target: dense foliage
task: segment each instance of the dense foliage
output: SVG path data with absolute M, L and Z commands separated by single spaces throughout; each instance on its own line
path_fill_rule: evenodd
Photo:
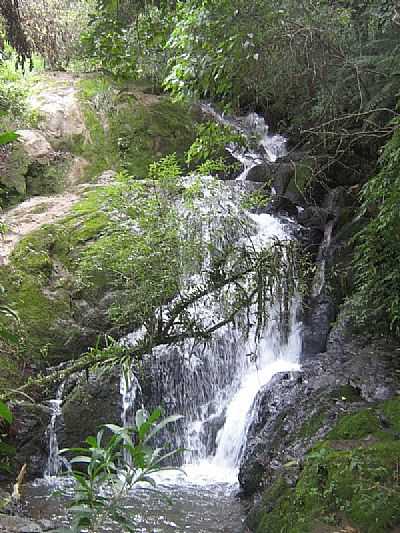
M 47 66 L 52 70 L 63 69 L 67 67 L 72 59 L 76 58 L 79 47 L 80 36 L 87 23 L 87 14 L 91 5 L 91 1 L 75 0 L 47 0 L 43 1 L 31 0 L 19 0 L 19 11 L 22 25 L 33 50 L 44 58 Z
M 399 268 L 400 246 L 400 123 L 398 119 L 395 123 L 396 130 L 391 140 L 387 144 L 382 157 L 380 171 L 368 181 L 363 190 L 363 210 L 365 215 L 369 220 L 366 226 L 358 236 L 358 242 L 355 266 L 357 274 L 357 285 L 358 291 L 354 299 L 355 303 L 355 312 L 357 320 L 368 331 L 373 323 L 373 329 L 385 334 L 389 332 L 400 337 L 400 272 Z
M 85 37 L 86 51 L 93 62 L 117 76 L 136 78 L 150 77 L 178 98 L 206 98 L 237 109 L 257 109 L 267 114 L 270 122 L 291 135 L 291 139 L 317 154 L 324 153 L 325 163 L 314 176 L 319 181 L 350 186 L 366 183 L 369 176 L 376 174 L 363 189 L 362 211 L 366 218 L 373 217 L 358 241 L 356 262 L 358 298 L 362 305 L 356 312 L 358 322 L 367 324 L 372 316 L 376 331 L 399 334 L 400 301 L 398 291 L 398 274 L 395 266 L 399 251 L 397 203 L 398 167 L 396 148 L 398 123 L 396 105 L 400 89 L 400 20 L 398 4 L 389 0 L 331 1 L 257 0 L 250 3 L 243 0 L 204 0 L 148 2 L 118 2 L 100 0 Z M 378 174 L 374 169 L 382 147 L 391 136 Z

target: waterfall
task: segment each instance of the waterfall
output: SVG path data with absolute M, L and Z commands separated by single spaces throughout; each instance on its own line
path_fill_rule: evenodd
M 53 477 L 58 475 L 61 471 L 64 460 L 59 454 L 59 449 L 57 435 L 57 424 L 62 414 L 62 410 L 61 408 L 65 384 L 64 382 L 59 385 L 56 394 L 56 398 L 50 401 L 51 416 L 49 425 L 46 432 L 49 444 L 49 452 L 47 464 L 45 471 L 45 477 Z
M 285 294 L 285 281 L 272 290 L 275 294 L 270 305 L 268 323 L 261 335 L 256 329 L 256 309 L 248 309 L 235 323 L 224 326 L 207 342 L 194 340 L 171 346 L 160 346 L 154 349 L 147 362 L 147 375 L 151 376 L 150 383 L 146 383 L 148 410 L 162 405 L 167 415 L 180 414 L 184 416 L 182 421 L 172 429 L 166 429 L 163 439 L 174 447 L 186 449 L 182 459 L 183 467 L 188 475 L 186 482 L 205 484 L 217 482 L 236 484 L 239 465 L 246 442 L 247 434 L 253 418 L 255 401 L 258 392 L 277 373 L 298 370 L 301 345 L 301 325 L 299 321 L 299 298 Z M 207 177 L 202 178 L 203 193 L 191 215 L 182 208 L 182 232 L 198 232 L 201 242 L 211 243 L 216 249 L 222 249 L 227 242 L 239 243 L 246 248 L 257 250 L 270 246 L 276 241 L 292 240 L 290 224 L 268 214 L 252 214 L 240 207 L 246 176 L 251 167 L 264 161 L 274 162 L 286 154 L 286 139 L 278 135 L 270 135 L 264 120 L 255 114 L 236 120 L 228 119 L 207 107 L 206 112 L 221 123 L 230 125 L 246 135 L 257 139 L 258 152 L 231 146 L 229 150 L 244 166 L 243 172 L 235 182 L 210 185 Z M 193 316 L 206 322 L 223 315 L 225 303 L 210 296 L 190 310 Z M 211 253 L 197 267 L 197 271 L 181 278 L 181 288 L 196 286 L 205 282 L 204 272 L 208 271 L 213 258 Z M 135 399 L 138 381 L 135 377 L 131 390 L 121 385 L 124 406 L 122 416 L 124 423 Z M 240 320 L 255 324 L 245 332 Z
M 235 144 L 230 144 L 227 148 L 234 158 L 242 164 L 243 169 L 237 179 L 244 182 L 252 168 L 265 162 L 274 163 L 279 159 L 287 155 L 287 139 L 283 136 L 279 134 L 271 134 L 264 118 L 255 113 L 250 113 L 246 116 L 237 118 L 228 117 L 215 111 L 211 105 L 207 104 L 203 104 L 202 109 L 204 113 L 220 124 L 231 127 L 246 138 L 253 140 L 254 148 L 248 146 L 242 147 Z
M 239 324 L 222 327 L 208 343 L 190 341 L 174 346 L 162 346 L 155 349 L 149 359 L 151 382 L 151 405 L 146 406 L 149 410 L 159 405 L 163 406 L 167 414 L 184 414 L 183 423 L 164 434 L 165 441 L 186 449 L 182 462 L 191 482 L 204 483 L 216 482 L 235 483 L 240 460 L 246 441 L 247 433 L 254 414 L 252 408 L 258 391 L 278 372 L 298 370 L 301 345 L 300 324 L 298 320 L 299 302 L 295 296 L 289 301 L 289 316 L 282 316 L 282 302 L 277 301 L 270 307 L 268 324 L 259 339 L 254 325 L 251 329 L 249 335 L 245 335 Z M 279 219 L 267 214 L 252 215 L 246 212 L 243 217 L 253 224 L 253 231 L 247 243 L 256 248 L 267 245 L 276 239 L 283 240 L 290 239 L 290 231 Z M 124 377 L 120 379 L 124 406 L 122 415 L 124 422 L 128 420 L 127 413 L 135 401 L 138 382 L 136 377 L 128 388 Z M 204 316 L 218 312 L 218 302 L 207 301 L 195 310 L 198 315 Z M 250 310 L 250 320 L 256 323 L 255 310 Z M 229 201 L 225 190 L 225 203 Z

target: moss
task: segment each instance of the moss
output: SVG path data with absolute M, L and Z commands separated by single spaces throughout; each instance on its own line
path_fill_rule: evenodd
M 400 425 L 400 399 L 396 398 L 341 418 L 325 440 L 320 442 L 307 456 L 297 484 L 294 488 L 288 487 L 282 477 L 278 478 L 269 489 L 265 491 L 257 516 L 257 533 L 305 533 L 313 531 L 321 531 L 321 524 L 333 524 L 339 527 L 350 525 L 362 533 L 380 533 L 400 526 L 400 492 L 399 475 L 400 443 L 397 432 Z M 383 432 L 379 418 L 380 413 L 384 414 L 390 427 L 387 431 Z M 373 439 L 365 437 L 373 435 Z
M 9 152 L 4 163 L 1 164 L 0 169 L 0 186 L 2 190 L 0 193 L 0 205 L 6 206 L 11 204 L 13 199 L 25 198 L 26 192 L 26 182 L 25 177 L 29 167 L 30 162 L 21 146 L 13 145 L 11 152 Z
M 392 431 L 397 435 L 395 436 L 400 436 L 400 398 L 389 400 L 383 403 L 382 411 L 388 422 Z
M 303 424 L 299 430 L 296 435 L 300 438 L 305 439 L 309 438 L 316 434 L 317 432 L 324 424 L 326 411 L 324 410 L 319 410 L 307 420 Z
M 98 275 L 85 285 L 76 271 L 82 254 L 106 233 L 111 221 L 99 208 L 109 193 L 108 187 L 97 187 L 73 208 L 69 216 L 55 224 L 43 227 L 20 241 L 13 252 L 8 266 L 0 268 L 0 284 L 6 287 L 6 302 L 16 309 L 20 315 L 25 341 L 23 356 L 27 362 L 47 360 L 53 363 L 59 360 L 66 359 L 88 348 L 86 343 L 96 342 L 97 326 L 87 325 L 81 311 L 89 305 L 97 306 L 98 301 L 110 288 L 109 278 L 99 269 Z M 79 136 L 69 140 L 69 149 L 76 155 L 81 155 L 90 162 L 84 179 L 96 178 L 103 170 L 124 168 L 137 175 L 145 175 L 149 164 L 168 152 L 174 151 L 181 155 L 193 139 L 194 122 L 187 108 L 166 99 L 123 91 L 110 82 L 91 79 L 81 83 L 81 96 L 88 132 L 86 137 Z M 57 192 L 62 189 L 64 177 L 71 159 L 63 157 L 53 165 L 31 165 L 28 169 L 28 193 Z M 108 323 L 108 317 L 99 317 L 100 327 Z M 128 143 L 128 150 L 124 149 L 122 139 Z
M 69 148 L 73 154 L 82 156 L 90 162 L 86 174 L 87 179 L 94 179 L 107 169 L 124 170 L 134 176 L 143 177 L 147 176 L 149 164 L 170 153 L 176 152 L 183 160 L 183 155 L 195 138 L 194 118 L 185 105 L 173 102 L 166 97 L 161 98 L 140 96 L 134 86 L 122 91 L 120 86 L 108 80 L 91 78 L 80 83 L 80 93 L 88 136 Z
M 183 155 L 194 139 L 194 121 L 187 109 L 181 104 L 174 103 L 166 98 L 150 106 L 139 106 L 129 98 L 119 103 L 118 110 L 110 124 L 110 134 L 118 145 L 121 167 L 130 174 L 140 177 L 146 177 L 150 163 L 170 153 L 176 153 L 182 159 Z
M 360 391 L 354 387 L 350 385 L 345 385 L 338 388 L 331 396 L 332 399 L 350 403 L 357 402 L 361 401 Z
M 328 439 L 334 440 L 347 439 L 360 439 L 374 434 L 381 429 L 381 425 L 375 411 L 372 409 L 366 409 L 354 414 L 342 417 L 334 429 L 328 433 Z
M 70 312 L 70 297 L 62 285 L 64 280 L 58 280 L 58 285 L 53 281 L 54 263 L 52 249 L 57 235 L 56 226 L 48 226 L 42 228 L 20 241 L 13 253 L 9 265 L 0 269 L 0 284 L 4 286 L 6 290 L 5 297 L 8 304 L 19 313 L 25 344 L 22 348 L 27 360 L 40 361 L 47 356 L 47 351 L 51 358 L 56 358 L 68 335 L 68 331 L 62 327 L 57 327 L 57 322 L 69 316 Z
M 32 163 L 29 167 L 25 178 L 26 180 L 26 191 L 29 196 L 33 196 L 49 194 L 56 194 L 63 191 L 65 184 L 65 177 L 72 162 L 68 159 L 64 158 L 47 164 Z

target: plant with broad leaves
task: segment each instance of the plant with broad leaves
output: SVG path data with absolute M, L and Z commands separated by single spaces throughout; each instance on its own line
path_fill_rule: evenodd
M 6 403 L 0 401 L 0 471 L 6 471 L 6 472 L 10 470 L 10 458 L 14 455 L 15 451 L 14 447 L 7 443 L 5 439 L 7 437 L 7 433 L 2 430 L 5 430 L 7 426 L 11 424 L 13 420 L 13 416 L 9 408 Z
M 174 468 L 167 465 L 167 461 L 183 450 L 177 449 L 168 452 L 163 448 L 153 447 L 150 442 L 164 427 L 181 419 L 180 415 L 170 416 L 160 420 L 162 414 L 160 409 L 156 409 L 148 416 L 145 410 L 138 410 L 135 419 L 135 427 L 122 427 L 108 423 L 98 432 L 96 437 L 88 437 L 85 442 L 88 447 L 64 449 L 60 452 L 74 454 L 70 462 L 72 466 L 72 474 L 76 482 L 74 498 L 70 507 L 73 518 L 70 528 L 59 531 L 74 533 L 82 530 L 97 531 L 99 526 L 107 519 L 119 524 L 127 531 L 135 531 L 133 520 L 124 506 L 123 499 L 134 486 L 140 483 L 148 484 L 154 490 L 155 482 L 151 475 L 155 473 Z M 111 438 L 105 438 L 110 431 Z
M 14 132 L 2 132 L 4 133 L 0 133 L 0 146 L 8 144 L 18 139 L 18 134 Z

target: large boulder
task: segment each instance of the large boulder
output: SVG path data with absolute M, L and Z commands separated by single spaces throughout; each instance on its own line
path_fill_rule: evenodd
M 53 159 L 55 154 L 53 148 L 44 135 L 40 130 L 31 130 L 27 129 L 25 130 L 18 130 L 16 133 L 20 136 L 18 140 L 22 148 L 30 160 L 42 163 L 47 163 Z
M 353 336 L 344 323 L 340 320 L 338 325 L 331 333 L 328 344 L 328 351 L 304 362 L 301 372 L 279 374 L 259 392 L 255 404 L 255 416 L 250 428 L 246 447 L 240 467 L 239 479 L 244 495 L 250 496 L 273 483 L 278 475 L 284 474 L 289 485 L 295 485 L 298 471 L 294 468 L 286 468 L 287 463 L 293 466 L 301 463 L 307 451 L 327 434 L 342 414 L 355 412 L 363 407 L 394 397 L 398 390 L 398 379 L 393 372 L 392 361 L 396 346 L 380 340 L 366 345 L 364 339 Z
M 19 469 L 25 464 L 27 465 L 27 476 L 31 479 L 43 476 L 47 462 L 48 452 L 48 441 L 46 433 L 50 420 L 50 410 L 48 406 L 23 401 L 25 402 L 19 402 L 13 407 L 14 421 L 11 427 L 10 433 L 13 437 L 16 449 L 15 463 Z
M 62 418 L 58 434 L 58 440 L 61 447 L 76 447 L 81 446 L 86 438 L 91 435 L 95 435 L 102 425 L 111 423 L 121 425 L 122 405 L 120 390 L 120 369 L 92 372 L 78 376 L 67 385 L 62 409 Z

